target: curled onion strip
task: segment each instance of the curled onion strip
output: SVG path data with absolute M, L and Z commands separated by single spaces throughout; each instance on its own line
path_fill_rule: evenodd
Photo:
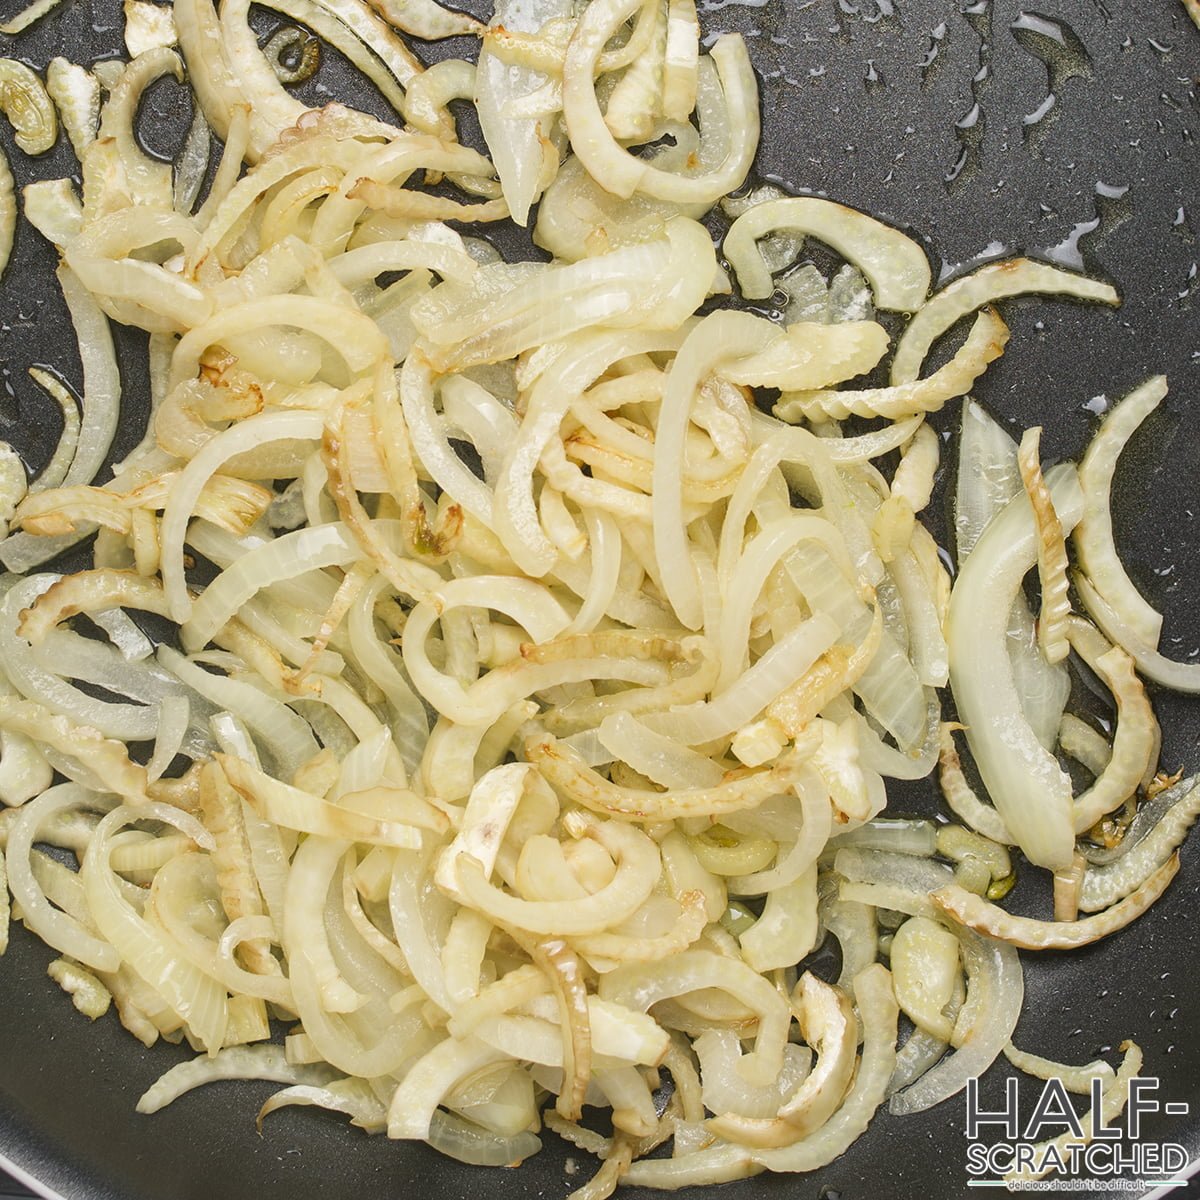
M 1160 897 L 1179 870 L 1179 855 L 1174 854 L 1136 889 L 1113 906 L 1096 915 L 1070 922 L 1045 922 L 1013 915 L 953 884 L 932 893 L 933 902 L 950 917 L 979 932 L 1021 948 L 1030 950 L 1067 949 L 1091 943 L 1124 927 L 1141 915 Z

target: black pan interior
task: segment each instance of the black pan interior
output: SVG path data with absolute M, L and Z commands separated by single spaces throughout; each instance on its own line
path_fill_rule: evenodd
M 1196 394 L 1200 357 L 1196 304 L 1200 179 L 1195 77 L 1200 70 L 1200 38 L 1176 0 L 1040 0 L 1033 20 L 1014 0 L 949 5 L 939 0 L 709 0 L 703 18 L 708 33 L 744 31 L 761 77 L 765 131 L 757 171 L 793 189 L 823 194 L 892 220 L 925 238 L 936 272 L 948 277 L 985 258 L 1020 252 L 1086 268 L 1118 283 L 1125 300 L 1119 312 L 1033 298 L 1004 305 L 1014 340 L 977 389 L 979 398 L 1015 428 L 1042 423 L 1048 457 L 1078 457 L 1104 406 L 1152 373 L 1167 372 L 1173 387 L 1162 412 L 1138 435 L 1120 466 L 1116 502 L 1120 547 L 1134 579 L 1167 612 L 1165 650 L 1182 659 L 1200 655 L 1200 557 Z M 460 1166 L 420 1146 L 367 1137 L 316 1110 L 283 1110 L 257 1136 L 252 1118 L 271 1085 L 212 1085 L 150 1119 L 134 1115 L 136 1097 L 181 1054 L 170 1046 L 143 1050 L 110 1017 L 89 1026 L 44 974 L 51 953 L 17 928 L 0 969 L 0 1151 L 57 1193 L 82 1200 L 264 1200 L 348 1196 L 369 1200 L 431 1189 L 439 1198 L 565 1196 L 592 1166 L 553 1140 L 520 1171 L 483 1171 Z M 1165 1097 L 1200 1111 L 1200 935 L 1196 924 L 1200 850 L 1186 848 L 1183 871 L 1159 905 L 1127 932 L 1083 953 L 1027 962 L 1027 999 L 1018 1039 L 1032 1050 L 1080 1063 L 1136 1037 Z M 725 1200 L 770 1197 L 960 1196 L 966 1194 L 963 1105 L 957 1100 L 903 1122 L 881 1115 L 846 1157 L 810 1178 L 764 1178 L 722 1189 Z M 48 458 L 58 427 L 25 373 L 31 364 L 51 365 L 76 382 L 79 370 L 60 301 L 51 284 L 52 253 L 24 223 L 0 295 L 0 431 L 37 467 Z M 54 53 L 87 62 L 119 51 L 121 17 L 111 0 L 65 0 L 64 7 L 1 51 L 42 67 Z M 1200 702 L 1158 693 L 1166 769 L 1200 769 Z M 129 413 L 115 449 L 118 456 L 138 441 L 146 390 L 137 335 L 118 329 Z M 165 85 L 148 102 L 147 139 L 164 150 L 188 120 L 184 92 Z M 76 169 L 65 144 L 35 164 L 19 155 L 6 125 L 0 133 L 20 181 Z M 1146 1134 L 1200 1151 L 1200 1118 L 1152 1120 Z M 354 100 L 362 85 L 330 61 L 321 80 L 335 94 Z M 895 790 L 895 804 L 904 811 L 932 811 L 932 791 L 922 786 Z M 1001 1099 L 1003 1068 L 982 1083 L 984 1101 Z M 951 432 L 958 416 L 947 410 L 934 423 Z

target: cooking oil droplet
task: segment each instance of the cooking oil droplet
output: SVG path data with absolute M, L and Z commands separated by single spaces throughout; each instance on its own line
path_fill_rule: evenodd
M 1013 37 L 1025 52 L 1043 62 L 1047 72 L 1047 96 L 1037 108 L 1023 119 L 1026 139 L 1030 139 L 1055 108 L 1065 82 L 1074 77 L 1091 78 L 1093 73 L 1091 58 L 1079 37 L 1066 23 L 1035 12 L 1022 10 L 1010 27 Z
M 954 129 L 960 148 L 956 160 L 943 177 L 948 190 L 962 185 L 976 173 L 981 152 L 986 120 L 982 100 L 991 77 L 990 59 L 991 55 L 992 17 L 991 0 L 978 0 L 963 6 L 961 10 L 979 39 L 976 68 L 971 83 L 971 107 L 955 121 Z
M 1022 119 L 1023 125 L 1027 128 L 1040 123 L 1050 112 L 1054 107 L 1057 101 L 1056 95 L 1051 91 L 1038 107 L 1032 113 L 1025 115 Z
M 1128 197 L 1129 189 L 1127 185 L 1114 185 L 1099 180 L 1094 187 L 1093 217 L 1076 223 L 1064 239 L 1056 245 L 1042 248 L 1039 253 L 1051 262 L 1067 269 L 1083 271 L 1087 265 L 1084 252 L 1083 239 L 1095 234 L 1095 245 L 1102 242 L 1132 215 L 1132 207 Z
M 1190 267 L 1187 274 L 1187 281 L 1183 289 L 1178 292 L 1177 297 L 1180 301 L 1184 301 L 1189 300 L 1196 290 L 1197 283 L 1198 267 L 1197 263 L 1193 262 Z
M 939 287 L 950 278 L 965 274 L 990 261 L 1005 257 L 1010 253 L 1009 247 L 999 241 L 992 241 L 980 251 L 962 262 L 954 263 L 942 260 L 937 280 Z
M 946 36 L 947 26 L 945 22 L 940 22 L 930 33 L 930 45 L 924 58 L 919 65 L 923 74 L 927 73 L 933 66 L 939 55 L 941 46 Z

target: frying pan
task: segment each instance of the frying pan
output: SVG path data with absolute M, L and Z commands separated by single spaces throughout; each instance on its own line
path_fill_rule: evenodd
M 746 34 L 762 83 L 764 135 L 756 170 L 789 188 L 827 195 L 906 227 L 925 240 L 937 275 L 947 277 L 985 258 L 1022 251 L 1092 271 L 1117 283 L 1125 298 L 1118 312 L 1037 298 L 1005 303 L 1013 341 L 979 386 L 978 397 L 1014 429 L 1042 423 L 1045 456 L 1078 458 L 1102 408 L 1153 372 L 1167 372 L 1173 387 L 1164 408 L 1139 432 L 1120 464 L 1115 502 L 1119 548 L 1135 580 L 1166 612 L 1165 652 L 1179 658 L 1200 654 L 1199 462 L 1194 395 L 1200 373 L 1196 264 L 1200 231 L 1200 119 L 1193 79 L 1200 71 L 1200 38 L 1176 0 L 1037 0 L 1037 14 L 1023 13 L 1017 0 L 951 4 L 924 0 L 710 0 L 702 17 L 707 34 L 736 29 Z M 45 973 L 50 951 L 17 928 L 0 969 L 0 1152 L 44 1193 L 82 1200 L 299 1200 L 346 1196 L 367 1200 L 430 1191 L 445 1200 L 565 1196 L 592 1167 L 552 1137 L 521 1170 L 487 1171 L 462 1166 L 418 1145 L 367 1137 L 318 1110 L 284 1109 L 257 1136 L 252 1118 L 273 1085 L 211 1084 L 151 1118 L 134 1114 L 138 1094 L 182 1055 L 172 1046 L 143 1049 L 109 1016 L 93 1025 L 78 1015 Z M 1189 844 L 1180 875 L 1157 906 L 1128 930 L 1078 954 L 1026 960 L 1027 997 L 1017 1041 L 1028 1050 L 1083 1063 L 1134 1036 L 1165 1099 L 1189 1104 L 1192 1115 L 1148 1119 L 1143 1137 L 1180 1143 L 1200 1158 L 1200 845 Z M 881 1113 L 848 1155 L 812 1177 L 766 1177 L 698 1192 L 727 1200 L 803 1197 L 957 1197 L 967 1194 L 962 1097 L 903 1121 Z M 25 374 L 30 364 L 52 365 L 77 382 L 79 367 L 52 278 L 53 252 L 23 223 L 0 298 L 0 430 L 36 469 L 48 458 L 59 428 Z M 1 50 L 42 67 L 54 53 L 87 62 L 120 51 L 122 18 L 114 0 L 66 0 L 61 9 Z M 1200 770 L 1200 701 L 1158 693 L 1165 769 Z M 113 454 L 126 453 L 141 435 L 147 390 L 138 335 L 117 329 L 128 413 Z M 149 147 L 168 153 L 189 120 L 187 93 L 164 82 L 147 99 L 142 129 Z M 309 103 L 338 96 L 374 106 L 377 100 L 331 52 Z M 64 144 L 35 164 L 13 150 L 7 126 L 0 130 L 20 181 L 77 169 Z M 931 813 L 937 808 L 931 784 L 892 788 L 894 810 Z M 981 1082 L 984 1103 L 1003 1098 L 1002 1065 Z M 947 433 L 958 424 L 953 405 L 934 422 Z M 422 47 L 428 59 L 468 48 Z

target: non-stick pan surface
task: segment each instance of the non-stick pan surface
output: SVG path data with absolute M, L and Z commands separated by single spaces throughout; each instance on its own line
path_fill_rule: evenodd
M 1003 306 L 1014 333 L 1007 355 L 981 381 L 978 397 L 1015 428 L 1041 423 L 1048 457 L 1078 457 L 1104 406 L 1152 373 L 1167 372 L 1172 388 L 1164 409 L 1139 433 L 1120 465 L 1116 502 L 1120 548 L 1135 580 L 1167 612 L 1165 651 L 1182 659 L 1200 654 L 1200 430 L 1200 331 L 1196 304 L 1200 225 L 1200 123 L 1194 79 L 1200 71 L 1200 39 L 1177 0 L 1036 0 L 1032 15 L 1012 0 L 963 4 L 932 0 L 714 0 L 702 17 L 709 34 L 736 28 L 746 33 L 762 82 L 764 130 L 758 173 L 795 189 L 823 194 L 892 220 L 925 238 L 936 273 L 948 277 L 983 259 L 1022 251 L 1110 278 L 1125 296 L 1119 312 L 1031 298 Z M 44 974 L 51 952 L 15 927 L 12 947 L 0 964 L 0 1151 L 52 1193 L 78 1200 L 373 1200 L 424 1193 L 443 1200 L 564 1196 L 584 1178 L 555 1138 L 519 1171 L 483 1171 L 460 1166 L 419 1145 L 369 1138 L 317 1110 L 283 1109 L 256 1135 L 253 1117 L 271 1085 L 212 1085 L 150 1118 L 133 1112 L 138 1095 L 182 1055 L 169 1045 L 144 1050 L 109 1016 L 92 1026 Z M 1187 1103 L 1192 1114 L 1147 1120 L 1142 1138 L 1182 1143 L 1194 1159 L 1200 1147 L 1200 844 L 1187 845 L 1181 874 L 1155 909 L 1124 933 L 1084 953 L 1027 960 L 1027 998 L 1017 1040 L 1028 1049 L 1080 1063 L 1136 1037 L 1165 1100 Z M 812 1177 L 758 1178 L 719 1190 L 725 1200 L 794 1197 L 957 1197 L 966 1195 L 964 1104 L 960 1098 L 904 1121 L 880 1115 L 847 1156 Z M 52 253 L 24 223 L 0 295 L 0 430 L 38 467 L 49 456 L 58 428 L 26 376 L 28 365 L 50 364 L 77 382 L 79 367 L 51 273 Z M 1 51 L 42 66 L 56 53 L 84 62 L 118 53 L 122 19 L 112 0 L 65 0 L 60 10 Z M 1166 769 L 1200 770 L 1200 701 L 1158 694 Z M 185 91 L 164 83 L 150 96 L 143 125 L 148 144 L 167 153 L 189 118 Z M 118 330 L 128 416 L 115 450 L 120 455 L 140 437 L 146 395 L 138 336 Z M 76 169 L 65 145 L 36 163 L 15 152 L 7 126 L 0 130 L 20 181 Z M 334 61 L 323 68 L 324 99 L 367 94 Z M 926 785 L 894 791 L 900 810 L 933 811 L 932 790 Z M 1004 1070 L 984 1079 L 981 1098 L 999 1104 Z M 958 420 L 954 405 L 935 424 L 950 432 Z

